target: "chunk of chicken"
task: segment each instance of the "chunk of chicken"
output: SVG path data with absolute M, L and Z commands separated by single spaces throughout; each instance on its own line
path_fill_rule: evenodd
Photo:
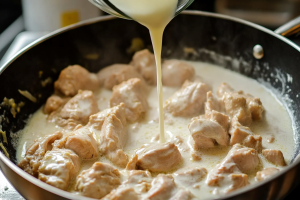
M 195 72 L 194 68 L 190 65 L 184 62 L 177 60 L 167 60 L 163 62 L 162 67 L 162 84 L 165 86 L 175 87 L 179 87 L 187 80 L 193 81 L 194 80 Z
M 254 135 L 250 128 L 243 126 L 236 120 L 233 120 L 229 132 L 231 136 L 230 143 L 230 145 L 233 145 L 239 143 L 245 146 L 256 149 L 259 153 L 262 151 L 262 137 L 258 135 Z
M 98 157 L 98 148 L 97 143 L 92 134 L 86 127 L 81 127 L 79 126 L 75 131 L 65 134 L 62 139 L 58 140 L 56 140 L 53 146 L 56 148 L 64 148 L 69 149 L 75 152 L 80 158 L 84 160 L 87 159 L 92 159 Z
M 59 96 L 55 95 L 53 95 L 48 98 L 44 107 L 44 110 L 43 110 L 45 114 L 50 114 L 55 111 L 57 110 L 66 103 L 69 99 L 70 98 L 63 98 Z
M 212 91 L 208 91 L 207 94 L 207 99 L 205 103 L 205 117 L 208 119 L 212 118 L 211 117 L 212 112 L 214 111 L 223 112 L 224 110 L 224 102 L 219 99 L 213 95 Z
M 151 185 L 152 177 L 150 172 L 146 170 L 147 171 L 141 170 L 131 170 L 130 172 L 129 170 L 128 180 L 124 182 L 124 184 L 133 188 L 134 188 L 137 193 L 143 193 L 148 192 L 148 191 L 151 187 Z
M 104 68 L 97 73 L 100 83 L 100 85 L 102 85 L 107 89 L 111 90 L 115 85 L 118 85 L 125 81 L 126 81 L 132 78 L 139 78 L 144 85 L 145 83 L 143 77 L 138 73 L 134 67 L 129 65 L 123 64 L 115 64 Z
M 149 190 L 147 194 L 146 199 L 153 200 L 163 200 L 161 199 L 168 200 L 188 200 L 192 198 L 192 196 L 189 191 L 182 189 L 177 188 L 173 178 L 171 175 L 167 175 L 159 174 L 152 182 L 152 186 L 150 190 Z
M 48 184 L 63 190 L 67 190 L 70 182 L 77 174 L 79 171 L 81 162 L 79 157 L 72 151 L 67 149 L 54 149 L 52 150 L 47 152 L 41 162 L 41 164 L 39 168 L 39 174 L 38 178 L 42 181 L 47 183 Z
M 72 130 L 79 124 L 83 124 L 83 125 L 87 123 L 89 119 L 89 116 L 99 111 L 96 98 L 95 97 L 92 91 L 79 91 L 77 95 L 70 99 L 62 108 L 56 112 L 54 112 L 49 116 L 49 120 L 54 121 L 60 126 L 68 129 Z
M 268 149 L 264 149 L 263 151 L 262 149 L 262 155 L 270 162 L 276 165 L 280 166 L 284 166 L 286 165 L 282 152 L 279 150 Z
M 102 154 L 103 154 L 116 165 L 117 165 L 121 167 L 125 167 L 127 163 L 127 156 L 124 152 L 123 150 L 123 146 L 125 145 L 127 135 L 126 124 L 123 123 L 125 122 L 121 120 L 113 113 L 109 113 L 105 120 L 104 120 L 100 135 L 100 142 L 99 149 Z M 126 116 L 125 114 L 124 105 L 122 104 L 120 105 L 119 106 L 119 110 L 116 112 L 123 112 L 118 114 L 122 116 Z
M 228 114 L 229 114 L 231 118 L 237 118 L 239 122 L 243 125 L 248 126 L 251 124 L 252 120 L 259 120 L 262 118 L 262 114 L 264 110 L 264 109 L 261 102 L 259 98 L 254 97 L 248 94 L 244 94 L 244 92 L 242 91 L 234 92 L 232 88 L 227 84 L 226 83 L 222 83 L 219 88 L 218 91 L 218 96 L 221 97 L 225 105 L 225 109 Z
M 269 168 L 264 168 L 263 170 L 256 173 L 256 180 L 258 181 L 262 181 L 270 177 L 280 171 L 279 170 L 279 169 L 271 167 Z
M 52 145 L 54 141 L 59 139 L 62 137 L 62 133 L 58 131 L 43 138 L 39 139 L 32 144 L 28 149 L 23 160 L 17 165 L 26 172 L 36 177 L 38 177 L 38 169 L 41 165 L 41 161 L 46 153 L 48 151 L 52 150 Z
M 248 184 L 248 178 L 247 173 L 251 173 L 256 170 L 259 165 L 259 159 L 257 151 L 251 148 L 246 147 L 239 144 L 235 144 L 221 163 L 216 166 L 208 175 L 208 177 L 206 181 L 209 186 L 221 186 L 225 188 L 223 192 L 227 193 L 244 186 Z
M 114 190 L 102 199 L 105 200 L 138 200 L 140 199 L 138 195 L 133 188 L 127 187 L 120 187 Z
M 111 108 L 106 109 L 96 114 L 90 116 L 89 121 L 88 125 L 87 123 L 87 127 L 89 127 L 92 132 L 99 131 L 101 131 L 103 124 L 106 118 L 111 115 L 115 115 L 121 122 L 124 128 L 127 124 L 125 110 L 125 105 L 124 103 L 120 103 L 120 104 Z
M 222 98 L 225 93 L 229 93 L 234 91 L 234 90 L 231 86 L 226 83 L 220 83 L 222 84 L 218 87 L 217 92 L 217 94 L 219 98 Z
M 153 54 L 149 52 L 150 51 L 146 49 L 141 51 L 136 52 L 130 64 L 131 65 L 140 73 L 149 85 L 156 85 L 156 67 L 155 58 Z
M 208 86 L 206 84 L 198 82 L 191 82 L 187 80 L 186 80 L 180 90 L 179 90 L 167 100 L 165 101 L 164 105 L 164 109 L 165 111 L 170 113 L 174 116 L 192 116 L 199 115 L 203 108 L 203 105 L 206 99 L 206 94 L 208 90 Z
M 79 174 L 77 179 L 75 189 L 76 187 L 76 191 L 78 191 L 84 196 L 99 199 L 110 193 L 113 189 L 117 188 L 121 183 L 120 178 L 120 174 L 118 170 L 114 167 L 108 164 L 99 162 L 95 162 L 92 167 L 86 170 L 83 170 L 81 174 L 80 175 Z
M 248 109 L 247 102 L 246 98 L 238 93 L 232 93 L 234 92 L 230 93 L 226 93 L 223 95 L 223 99 L 225 106 L 226 113 L 229 114 L 229 115 L 232 119 L 235 118 L 243 125 L 245 126 L 249 126 L 252 122 L 252 118 L 250 110 Z
M 193 168 L 184 168 L 179 170 L 174 173 L 174 178 L 176 183 L 181 185 L 185 187 L 188 186 L 190 186 L 197 187 L 197 183 L 199 183 L 207 174 L 207 170 L 204 168 L 197 167 Z
M 71 96 L 71 97 L 77 94 L 79 90 L 96 90 L 99 86 L 99 81 L 97 75 L 93 73 L 91 73 L 84 68 L 78 65 L 72 65 L 74 66 L 69 66 L 63 70 L 61 72 L 58 79 L 54 84 L 54 85 L 56 92 L 61 93 L 66 96 Z
M 190 133 L 193 139 L 195 144 L 194 147 L 195 149 L 202 148 L 211 148 L 215 146 L 214 144 L 215 142 L 221 146 L 227 146 L 228 144 L 229 137 L 227 133 L 221 125 L 216 122 L 210 120 L 204 119 L 195 119 L 190 123 L 188 127 L 190 131 Z
M 147 97 L 146 99 L 145 89 L 140 79 L 134 78 L 135 79 L 130 79 L 114 87 L 112 96 L 110 100 L 110 107 L 112 107 L 118 105 L 123 102 L 125 104 L 125 108 L 127 120 L 131 122 L 135 122 L 139 120 L 140 116 L 146 112 L 148 108 Z
M 138 169 L 146 169 L 150 171 L 151 172 L 166 172 L 171 170 L 177 167 L 180 162 L 182 161 L 182 157 L 177 147 L 174 143 L 153 143 L 153 144 L 146 146 L 143 148 L 137 151 L 138 159 L 136 165 Z

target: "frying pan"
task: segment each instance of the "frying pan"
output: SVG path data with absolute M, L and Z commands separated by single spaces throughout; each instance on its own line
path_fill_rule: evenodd
M 238 190 L 222 197 L 222 199 L 281 199 L 300 182 L 300 159 L 296 159 L 300 150 L 300 100 L 299 96 L 300 90 L 300 48 L 289 40 L 267 29 L 252 23 L 235 18 L 221 15 L 195 11 L 189 11 L 176 17 L 167 27 L 164 36 L 162 58 L 173 58 L 209 62 L 237 72 L 263 83 L 266 87 L 273 91 L 287 108 L 293 121 L 295 147 L 292 161 L 288 166 L 268 180 Z M 89 199 L 57 189 L 40 181 L 21 170 L 16 164 L 16 149 L 12 139 L 17 136 L 16 132 L 24 128 L 28 117 L 44 104 L 46 100 L 54 91 L 53 84 L 49 84 L 43 87 L 40 82 L 49 77 L 53 80 L 57 79 L 60 71 L 67 66 L 73 64 L 79 64 L 85 67 L 90 71 L 95 72 L 106 66 L 115 63 L 129 63 L 132 56 L 127 50 L 133 38 L 141 38 L 144 42 L 145 46 L 151 49 L 151 40 L 147 29 L 135 22 L 120 19 L 110 16 L 97 18 L 64 28 L 50 34 L 24 48 L 21 52 L 0 68 L 0 100 L 5 97 L 14 99 L 16 103 L 25 101 L 25 105 L 14 119 L 8 107 L 1 106 L 0 115 L 4 116 L 1 121 L 2 129 L 7 133 L 8 143 L 4 145 L 9 154 L 10 159 L 0 152 L 0 167 L 7 178 L 16 189 L 28 200 L 79 199 Z M 37 98 L 37 103 L 32 102 L 20 94 L 17 90 L 27 90 Z M 259 51 L 253 54 L 254 45 L 260 45 Z M 0 135 L 0 140 L 3 144 L 3 139 Z M 42 76 L 38 75 L 42 71 Z

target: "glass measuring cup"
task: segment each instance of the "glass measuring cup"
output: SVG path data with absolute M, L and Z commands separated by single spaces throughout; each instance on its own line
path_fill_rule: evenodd
M 120 10 L 115 6 L 108 0 L 89 0 L 92 4 L 104 11 L 117 17 L 126 19 L 130 20 L 134 20 L 133 19 Z M 178 2 L 175 14 L 174 16 L 176 16 L 182 11 L 186 9 L 194 0 L 178 0 Z

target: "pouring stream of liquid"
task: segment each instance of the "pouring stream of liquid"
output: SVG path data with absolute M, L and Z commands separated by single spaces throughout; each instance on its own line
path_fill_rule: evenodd
M 157 88 L 159 104 L 159 114 L 160 136 L 160 141 L 161 143 L 165 142 L 164 127 L 163 101 L 162 83 L 161 62 L 162 40 L 164 30 L 167 25 L 172 19 L 174 17 L 178 1 L 179 0 L 117 0 L 110 0 L 116 7 L 136 21 L 143 25 L 149 29 L 152 41 L 155 56 L 157 71 Z

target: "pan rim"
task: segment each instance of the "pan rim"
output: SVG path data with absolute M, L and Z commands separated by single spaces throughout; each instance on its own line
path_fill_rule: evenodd
M 100 17 L 94 18 L 77 23 L 57 30 L 50 33 L 31 43 L 25 47 L 20 50 L 15 56 L 11 58 L 0 67 L 0 76 L 6 68 L 19 57 L 32 48 L 45 41 L 55 36 L 73 29 L 84 26 L 99 22 L 108 20 L 117 19 L 117 17 L 111 16 L 102 16 Z M 45 183 L 26 173 L 10 160 L 0 151 L 0 160 L 16 173 L 23 178 L 37 186 L 50 192 L 60 196 L 68 199 L 81 200 L 91 200 L 92 198 L 76 195 L 72 193 L 61 190 Z M 297 50 L 300 54 L 300 47 L 293 42 L 286 38 L 264 27 L 254 23 L 248 21 L 233 17 L 225 15 L 207 12 L 201 11 L 185 11 L 181 14 L 194 15 L 198 15 L 223 19 L 236 22 L 242 24 L 249 26 L 269 34 L 281 40 Z M 268 179 L 245 187 L 226 195 L 213 197 L 211 198 L 216 200 L 233 197 L 245 192 L 252 190 L 268 183 L 281 176 L 296 167 L 300 162 L 300 158 L 291 163 L 279 172 Z

